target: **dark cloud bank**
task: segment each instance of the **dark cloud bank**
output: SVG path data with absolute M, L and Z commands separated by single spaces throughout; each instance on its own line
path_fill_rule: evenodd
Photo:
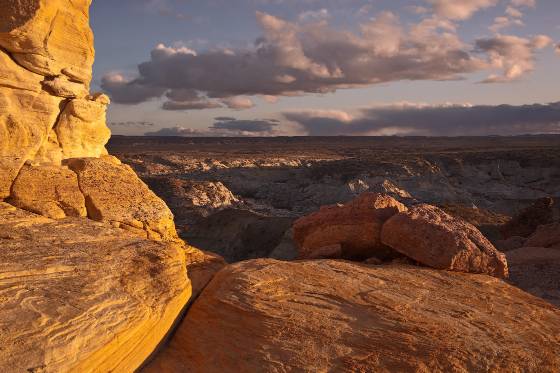
M 500 135 L 507 136 L 527 134 L 560 134 L 560 102 L 543 105 L 539 104 L 516 106 L 507 105 L 493 106 L 430 106 L 406 105 L 379 107 L 362 110 L 359 116 L 352 118 L 330 112 L 325 113 L 310 111 L 284 113 L 285 119 L 298 123 L 309 136 L 362 135 L 411 135 L 434 136 L 471 136 Z
M 361 110 L 355 117 L 341 111 L 321 111 L 313 110 L 283 113 L 286 122 L 296 123 L 301 129 L 300 135 L 319 136 L 387 136 L 391 135 L 414 136 L 483 136 L 492 135 L 511 136 L 529 134 L 560 134 L 560 102 L 543 105 L 539 104 L 516 106 L 509 105 L 489 106 L 472 106 L 444 105 L 436 106 L 405 104 L 370 108 Z M 230 117 L 217 117 L 213 126 L 206 130 L 198 130 L 179 126 L 146 133 L 149 136 L 182 136 L 189 137 L 242 136 L 268 136 L 294 134 L 282 130 L 284 123 L 275 119 L 249 120 L 240 120 Z
M 276 134 L 276 129 L 279 125 L 279 121 L 274 119 L 246 120 L 240 120 L 230 117 L 216 117 L 213 125 L 207 130 L 200 130 L 179 126 L 168 128 L 164 128 L 160 130 L 146 133 L 145 136 L 171 136 L 194 137 L 214 137 L 237 136 L 272 136 Z

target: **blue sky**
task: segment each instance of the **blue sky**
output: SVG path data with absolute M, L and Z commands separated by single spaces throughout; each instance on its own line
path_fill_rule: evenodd
M 195 135 L 254 135 L 313 134 L 308 123 L 335 120 L 339 129 L 331 134 L 344 134 L 348 123 L 369 121 L 362 131 L 350 134 L 456 134 L 455 130 L 410 128 L 410 123 L 392 122 L 403 116 L 383 116 L 387 122 L 372 121 L 382 115 L 374 109 L 406 111 L 440 108 L 493 106 L 503 104 L 514 106 L 537 103 L 544 104 L 560 101 L 558 96 L 560 56 L 554 48 L 560 41 L 560 2 L 553 0 L 430 0 L 423 1 L 321 0 L 212 0 L 208 1 L 180 0 L 94 0 L 91 10 L 92 27 L 96 38 L 96 56 L 93 89 L 109 91 L 113 99 L 108 119 L 115 134 L 140 134 L 163 130 L 162 134 Z M 519 124 L 520 131 L 559 132 L 557 117 L 548 115 L 549 106 L 539 106 L 539 114 Z M 249 56 L 250 68 L 243 70 L 243 56 Z M 140 63 L 145 63 L 143 73 L 137 72 Z M 497 127 L 490 132 L 511 130 Z M 543 116 L 550 122 L 543 127 Z

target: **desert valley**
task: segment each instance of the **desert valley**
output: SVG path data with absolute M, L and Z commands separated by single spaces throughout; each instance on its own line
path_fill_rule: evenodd
M 111 136 L 106 117 L 110 96 L 92 92 L 93 34 L 89 25 L 90 0 L 0 0 L 0 372 L 65 372 L 560 372 L 560 135 L 441 137 L 436 136 L 232 137 Z

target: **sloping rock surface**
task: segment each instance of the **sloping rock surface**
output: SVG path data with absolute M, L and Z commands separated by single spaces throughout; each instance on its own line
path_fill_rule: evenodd
M 49 165 L 42 166 L 25 166 L 20 172 L 12 187 L 12 191 L 10 203 L 20 208 L 54 219 L 60 219 L 68 216 L 75 217 L 86 217 L 87 214 L 84 197 L 79 189 L 77 175 L 67 168 Z
M 507 261 L 504 254 L 500 252 L 472 225 L 461 219 L 455 218 L 434 206 L 422 204 L 413 207 L 409 211 L 400 213 L 392 217 L 384 224 L 381 235 L 382 242 L 408 257 L 433 268 L 475 273 L 484 273 L 499 277 L 508 277 Z
M 398 213 L 407 210 L 405 206 L 391 197 L 385 195 L 373 193 L 364 193 L 345 205 L 337 205 L 322 207 L 319 211 L 299 219 L 293 225 L 294 239 L 299 249 L 300 258 L 339 257 L 353 259 L 357 258 L 366 259 L 373 256 L 390 256 L 393 251 L 381 242 L 381 227 L 389 218 Z
M 172 325 L 191 295 L 191 287 L 185 271 L 185 255 L 182 245 L 174 243 L 160 243 L 141 239 L 127 232 L 85 219 L 52 220 L 0 203 L 0 372 L 118 372 L 133 371 L 151 354 Z
M 168 347 L 147 368 L 143 372 L 285 372 L 289 371 L 380 372 L 553 372 L 560 370 L 560 311 L 538 299 L 493 277 L 402 266 L 371 266 L 332 261 L 280 262 L 269 260 L 256 260 L 231 265 L 218 273 L 189 311 Z
M 108 157 L 99 158 L 73 159 L 67 165 L 77 174 L 80 189 L 85 197 L 88 217 L 94 220 L 111 222 L 120 227 L 131 230 L 151 239 L 170 240 L 177 238 L 172 213 L 162 200 L 155 195 L 137 176 L 129 166 L 122 164 L 115 157 Z

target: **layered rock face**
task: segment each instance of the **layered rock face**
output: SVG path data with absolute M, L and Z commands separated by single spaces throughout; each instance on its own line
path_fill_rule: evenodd
M 385 257 L 391 255 L 393 251 L 381 242 L 381 229 L 384 223 L 394 215 L 407 210 L 403 204 L 386 195 L 371 193 L 363 193 L 359 197 L 344 205 L 327 206 L 322 208 L 317 212 L 299 219 L 293 224 L 294 239 L 299 249 L 300 258 L 338 257 L 366 259 L 373 256 Z
M 104 121 L 108 97 L 101 94 L 89 94 L 93 56 L 93 38 L 88 19 L 89 0 L 0 0 L 0 172 L 0 372 L 130 372 L 136 370 L 154 351 L 170 330 L 191 298 L 193 285 L 197 294 L 224 263 L 220 259 L 203 253 L 178 240 L 170 210 L 129 168 L 107 154 L 105 145 L 111 134 Z M 186 273 L 192 268 L 192 283 Z
M 553 372 L 560 370 L 560 311 L 542 301 L 493 277 L 400 266 L 369 266 L 333 261 L 279 262 L 271 260 L 257 260 L 232 265 L 218 273 L 193 306 L 169 346 L 146 368 L 144 372 L 255 372 L 259 371 L 416 372 Z
M 109 371 L 122 372 L 133 371 L 149 356 L 169 330 L 191 295 L 191 286 L 185 270 L 185 251 L 181 243 L 164 243 L 145 240 L 123 230 L 82 218 L 70 218 L 63 220 L 54 220 L 21 210 L 0 202 L 0 318 L 0 372 L 98 372 Z
M 2 12 L 0 19 L 0 199 L 8 198 L 12 184 L 25 162 L 59 164 L 64 159 L 80 157 L 96 157 L 107 154 L 104 146 L 111 135 L 105 124 L 105 112 L 109 97 L 102 95 L 89 95 L 89 85 L 91 78 L 91 68 L 94 60 L 93 35 L 89 26 L 89 10 L 90 0 L 65 1 L 61 0 L 1 0 L 0 5 Z
M 508 269 L 506 257 L 501 253 L 473 226 L 463 220 L 455 218 L 434 206 L 423 204 L 413 207 L 408 211 L 397 214 L 388 220 L 383 227 L 381 235 L 382 242 L 403 254 L 419 262 L 434 268 L 473 273 L 484 273 L 503 278 L 508 276 Z

